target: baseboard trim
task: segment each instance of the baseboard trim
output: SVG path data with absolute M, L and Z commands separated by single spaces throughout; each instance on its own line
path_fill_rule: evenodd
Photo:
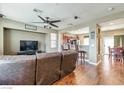
M 87 61 L 88 63 L 95 66 L 99 65 L 102 61 L 101 60 L 99 61 L 96 63 L 95 63 L 91 61 Z

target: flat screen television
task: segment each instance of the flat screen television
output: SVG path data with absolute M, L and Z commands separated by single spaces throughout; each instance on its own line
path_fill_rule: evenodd
M 27 51 L 34 50 L 38 50 L 38 41 L 34 41 L 24 40 L 20 40 L 20 51 Z

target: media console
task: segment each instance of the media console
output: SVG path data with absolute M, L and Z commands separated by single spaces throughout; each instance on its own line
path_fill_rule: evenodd
M 38 51 L 31 50 L 29 51 L 23 51 L 17 52 L 17 55 L 35 55 L 37 53 L 45 53 L 45 51 L 37 50 Z

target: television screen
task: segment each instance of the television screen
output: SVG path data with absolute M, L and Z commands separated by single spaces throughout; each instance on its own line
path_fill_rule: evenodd
M 20 51 L 25 51 L 34 50 L 38 50 L 38 41 L 29 41 L 21 40 L 20 43 Z

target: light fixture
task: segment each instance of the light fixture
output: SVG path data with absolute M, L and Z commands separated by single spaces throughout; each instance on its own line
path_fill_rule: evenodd
M 112 22 L 110 23 L 109 24 L 109 25 L 113 25 L 115 23 Z
M 48 25 L 44 25 L 43 28 L 51 29 L 53 28 Z
M 55 3 L 55 5 L 59 5 L 59 3 Z
M 74 16 L 74 19 L 78 19 L 79 17 L 78 16 Z
M 0 15 L 1 18 L 5 17 L 5 15 L 1 14 Z
M 52 27 L 49 27 L 50 30 Z
M 109 11 L 113 11 L 115 9 L 113 7 L 109 7 L 108 10 Z
M 42 13 L 42 11 L 40 9 L 34 8 L 33 11 L 38 13 Z

